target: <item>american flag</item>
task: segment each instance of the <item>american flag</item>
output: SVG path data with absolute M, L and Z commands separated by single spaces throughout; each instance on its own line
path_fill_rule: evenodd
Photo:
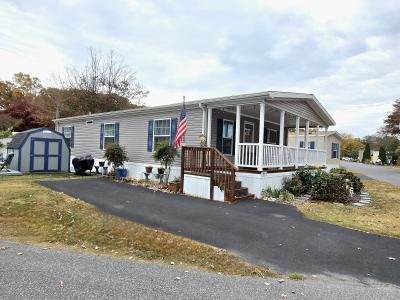
M 185 98 L 183 101 L 183 105 L 180 114 L 180 119 L 177 128 L 177 132 L 175 138 L 175 146 L 177 147 L 181 147 L 183 143 L 184 136 L 187 130 L 187 114 L 185 104 Z

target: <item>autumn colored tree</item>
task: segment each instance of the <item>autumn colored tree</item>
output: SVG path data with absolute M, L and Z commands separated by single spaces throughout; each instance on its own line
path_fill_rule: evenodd
M 349 157 L 354 159 L 358 159 L 359 153 L 360 150 L 364 149 L 364 144 L 358 138 L 354 138 L 351 134 L 344 134 L 346 133 L 340 135 L 342 136 L 342 141 L 340 149 L 341 151 L 341 157 Z
M 384 125 L 383 131 L 388 134 L 393 135 L 400 135 L 400 99 L 397 99 L 393 105 L 393 111 L 388 115 L 384 121 L 385 127 Z

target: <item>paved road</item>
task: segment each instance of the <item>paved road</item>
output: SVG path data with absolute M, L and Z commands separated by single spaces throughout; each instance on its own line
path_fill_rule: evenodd
M 360 163 L 340 161 L 340 165 L 352 171 L 364 174 L 368 177 L 378 180 L 397 185 L 400 185 L 400 169 L 392 169 L 374 165 L 369 165 Z
M 353 284 L 322 281 L 318 278 L 312 278 L 297 282 L 287 280 L 281 283 L 271 278 L 266 279 L 245 277 L 219 275 L 191 269 L 185 269 L 174 266 L 147 263 L 86 254 L 57 249 L 44 250 L 38 247 L 9 242 L 0 240 L 0 247 L 9 247 L 4 250 L 0 250 L 0 299 L 143 299 L 278 299 L 282 299 L 282 294 L 286 294 L 288 299 L 398 299 L 400 295 L 400 288 L 392 286 Z
M 219 202 L 160 192 L 154 192 L 147 189 L 105 179 L 85 179 L 42 182 L 44 185 L 95 205 L 104 211 L 127 219 L 158 228 L 235 252 L 251 262 L 262 265 L 268 265 L 280 272 L 297 272 L 305 274 L 316 274 L 343 279 L 355 278 L 363 282 L 372 279 L 400 285 L 400 240 L 355 231 L 336 226 L 307 219 L 293 207 L 260 200 L 244 201 L 231 205 Z M 388 257 L 396 257 L 395 261 L 388 259 Z

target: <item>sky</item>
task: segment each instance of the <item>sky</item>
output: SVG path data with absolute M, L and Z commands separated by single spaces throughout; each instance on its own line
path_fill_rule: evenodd
M 276 0 L 184 1 L 122 0 L 104 1 L 92 0 L 36 1 L 0 0 L 0 79 L 10 79 L 14 73 L 23 72 L 39 77 L 45 85 L 54 85 L 53 74 L 61 74 L 67 66 L 84 64 L 90 47 L 105 52 L 113 48 L 136 73 L 138 79 L 151 93 L 144 101 L 146 105 L 152 106 L 181 101 L 183 95 L 189 100 L 272 90 L 313 93 L 333 117 L 338 125 L 334 129 L 360 137 L 374 133 L 380 128 L 387 113 L 391 111 L 393 102 L 400 97 L 400 0 L 362 1 L 355 0 L 339 1 Z

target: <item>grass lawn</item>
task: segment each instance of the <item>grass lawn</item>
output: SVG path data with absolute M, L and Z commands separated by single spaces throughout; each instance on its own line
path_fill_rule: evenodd
M 177 265 L 181 265 L 234 275 L 273 276 L 276 274 L 266 268 L 252 265 L 227 251 L 158 230 L 153 229 L 103 213 L 94 206 L 68 196 L 62 193 L 53 191 L 38 184 L 37 180 L 44 180 L 66 178 L 74 178 L 74 175 L 66 174 L 43 174 L 41 175 L 7 176 L 0 177 L 0 239 L 16 240 L 20 242 L 50 245 L 54 247 L 62 247 L 104 255 L 110 255 L 121 258 L 130 258 L 169 263 L 173 262 Z
M 400 238 L 400 187 L 390 184 L 374 180 L 365 180 L 363 182 L 366 190 L 370 195 L 373 200 L 371 204 L 360 207 L 330 203 L 319 202 L 315 202 L 299 205 L 298 208 L 308 217 L 312 219 L 339 225 L 350 228 L 382 235 Z

